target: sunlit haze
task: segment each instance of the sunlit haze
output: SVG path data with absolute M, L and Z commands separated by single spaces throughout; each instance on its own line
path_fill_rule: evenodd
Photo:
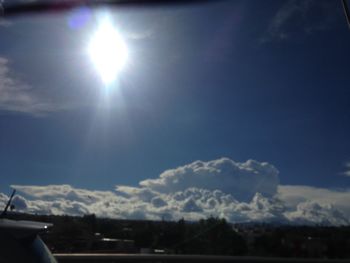
M 124 41 L 119 33 L 112 23 L 110 19 L 106 17 L 99 24 L 96 32 L 94 32 L 89 44 L 88 48 L 88 52 L 91 59 L 93 63 L 101 78 L 105 85 L 111 84 L 116 78 L 121 69 L 125 66 L 128 56 L 128 52 L 127 47 Z

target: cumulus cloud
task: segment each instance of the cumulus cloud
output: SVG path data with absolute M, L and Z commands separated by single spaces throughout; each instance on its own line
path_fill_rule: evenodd
M 27 209 L 28 207 L 26 199 L 19 195 L 15 196 L 14 197 L 12 200 L 12 203 L 15 207 L 16 209 L 21 210 L 22 210 L 22 211 Z
M 5 206 L 7 202 L 9 197 L 6 195 L 2 193 L 0 193 L 0 206 L 3 207 Z
M 292 222 L 300 224 L 307 224 L 314 223 L 312 224 L 331 225 L 348 225 L 349 221 L 345 215 L 339 211 L 340 210 L 335 209 L 333 205 L 322 205 L 316 202 L 308 201 L 298 204 L 296 210 L 290 211 L 292 212 L 287 212 L 287 216 Z
M 213 216 L 225 218 L 231 222 L 270 222 L 302 224 L 345 225 L 349 224 L 350 212 L 350 191 L 333 190 L 304 186 L 279 186 L 278 171 L 272 164 L 250 160 L 241 163 L 225 158 L 207 162 L 199 161 L 163 172 L 157 179 L 143 180 L 138 187 L 122 186 L 116 186 L 115 191 L 95 191 L 75 188 L 69 185 L 30 186 L 16 185 L 12 186 L 22 193 L 13 199 L 18 210 L 32 213 L 81 215 L 93 213 L 101 217 L 138 219 L 157 219 L 176 220 L 183 218 L 190 220 L 196 220 Z M 4 195 L 0 195 L 0 203 L 8 198 Z
M 290 209 L 294 209 L 297 208 L 298 204 L 305 203 L 309 201 L 315 202 L 325 207 L 332 206 L 340 211 L 345 214 L 347 218 L 350 218 L 350 190 L 332 190 L 323 188 L 319 188 L 307 186 L 290 186 L 286 185 L 284 186 L 279 186 L 278 193 L 278 197 L 285 202 L 286 206 Z
M 4 111 L 17 112 L 29 114 L 37 116 L 41 116 L 53 111 L 59 110 L 60 108 L 37 94 L 33 90 L 29 85 L 24 83 L 18 79 L 14 78 L 12 73 L 9 67 L 9 60 L 3 57 L 0 57 L 0 111 Z
M 165 193 L 172 193 L 176 191 L 180 191 L 195 186 L 199 188 L 211 190 L 219 189 L 234 196 L 236 200 L 243 201 L 249 200 L 258 192 L 270 197 L 276 194 L 279 182 L 278 177 L 278 170 L 273 166 L 265 162 L 261 163 L 253 160 L 249 160 L 243 163 L 235 162 L 227 158 L 220 158 L 222 159 L 206 162 L 199 161 L 174 169 L 165 171 L 156 179 L 150 179 L 140 182 L 141 187 L 155 191 Z

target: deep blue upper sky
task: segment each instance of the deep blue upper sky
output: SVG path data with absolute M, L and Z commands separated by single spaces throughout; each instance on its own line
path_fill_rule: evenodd
M 210 160 L 225 156 L 237 161 L 252 159 L 269 162 L 279 168 L 281 184 L 302 184 L 315 186 L 348 188 L 350 179 L 341 174 L 346 169 L 344 164 L 350 160 L 350 34 L 339 1 L 225 1 L 218 3 L 192 6 L 160 8 L 107 10 L 113 17 L 114 23 L 124 37 L 130 52 L 129 64 L 120 75 L 118 83 L 107 95 L 85 52 L 87 42 L 95 27 L 94 11 L 87 18 L 87 22 L 79 28 L 73 29 L 68 23 L 77 15 L 77 10 L 58 15 L 52 14 L 16 17 L 0 25 L 0 57 L 8 59 L 9 76 L 29 89 L 24 91 L 36 102 L 44 102 L 48 109 L 38 114 L 10 111 L 3 107 L 0 116 L 0 190 L 7 191 L 9 184 L 66 184 L 93 189 L 112 189 L 115 184 L 135 185 L 141 180 L 159 175 L 162 171 L 198 160 Z M 5 82 L 3 75 L 0 81 L 0 93 Z M 21 96 L 20 92 L 13 92 L 14 96 Z

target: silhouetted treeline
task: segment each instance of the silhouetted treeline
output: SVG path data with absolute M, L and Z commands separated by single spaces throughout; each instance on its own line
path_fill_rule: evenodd
M 15 218 L 51 222 L 55 226 L 47 233 L 41 235 L 48 247 L 55 252 L 70 252 L 74 253 L 85 252 L 138 253 L 142 252 L 153 253 L 158 252 L 162 253 L 181 254 L 241 255 L 258 256 L 332 258 L 350 258 L 350 227 L 298 226 L 258 224 L 231 224 L 222 219 L 212 217 L 196 222 L 189 222 L 182 219 L 176 222 L 163 221 L 129 220 L 108 219 L 98 218 L 94 215 L 86 215 L 82 217 L 60 216 L 47 216 L 16 214 Z

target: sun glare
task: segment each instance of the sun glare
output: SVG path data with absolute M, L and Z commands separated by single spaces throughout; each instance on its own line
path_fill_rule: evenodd
M 105 19 L 99 23 L 97 30 L 90 41 L 88 48 L 88 52 L 91 59 L 102 80 L 105 85 L 111 84 L 117 77 L 119 72 L 122 70 L 126 63 L 128 56 L 128 52 L 127 47 L 124 41 L 117 30 L 109 19 Z

